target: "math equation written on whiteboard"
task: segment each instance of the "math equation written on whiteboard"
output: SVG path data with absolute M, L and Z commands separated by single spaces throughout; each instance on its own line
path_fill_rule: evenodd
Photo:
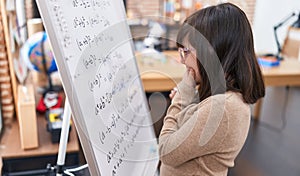
M 150 170 L 155 172 L 158 159 L 156 147 L 157 143 L 152 127 L 152 121 L 148 109 L 148 105 L 142 87 L 131 43 L 132 41 L 123 8 L 119 1 L 109 0 L 39 0 L 44 2 L 47 6 L 51 23 L 46 21 L 46 30 L 52 24 L 53 30 L 50 34 L 50 39 L 55 38 L 58 46 L 53 47 L 55 52 L 61 52 L 61 58 L 56 58 L 60 68 L 61 76 L 69 81 L 63 84 L 69 84 L 72 90 L 66 90 L 67 97 L 73 97 L 70 103 L 77 128 L 80 128 L 79 132 L 83 131 L 84 135 L 79 133 L 80 137 L 87 138 L 92 147 L 86 150 L 91 150 L 95 158 L 88 163 L 94 163 L 100 171 L 101 175 L 143 175 Z

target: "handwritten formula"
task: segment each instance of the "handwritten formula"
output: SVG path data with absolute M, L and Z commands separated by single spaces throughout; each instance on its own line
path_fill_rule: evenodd
M 40 7 L 45 10 L 41 12 L 50 40 L 63 82 L 67 96 L 69 100 L 76 126 L 81 129 L 77 131 L 81 140 L 89 142 L 82 145 L 91 157 L 87 157 L 90 171 L 95 175 L 119 176 L 122 175 L 144 175 L 149 172 L 143 169 L 150 169 L 152 173 L 156 168 L 156 160 L 150 161 L 147 150 L 156 145 L 156 139 L 152 127 L 147 124 L 151 124 L 151 118 L 148 112 L 148 107 L 142 87 L 132 48 L 132 41 L 124 12 L 123 2 L 118 0 L 37 0 Z M 140 147 L 141 139 L 145 140 L 145 144 Z M 146 166 L 149 162 L 153 164 L 153 168 Z M 143 163 L 136 166 L 135 162 Z

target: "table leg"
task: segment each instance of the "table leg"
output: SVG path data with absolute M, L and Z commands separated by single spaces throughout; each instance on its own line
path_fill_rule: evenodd
M 254 115 L 253 113 L 254 120 L 259 120 L 261 111 L 261 108 L 263 100 L 262 98 L 258 100 L 254 106 Z

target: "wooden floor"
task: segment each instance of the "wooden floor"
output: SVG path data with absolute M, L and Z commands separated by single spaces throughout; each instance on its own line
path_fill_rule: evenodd
M 262 119 L 258 122 L 252 121 L 251 128 L 245 145 L 243 149 L 236 160 L 236 164 L 234 168 L 229 171 L 229 176 L 300 176 L 300 88 L 292 88 L 288 91 L 284 88 L 268 88 L 267 93 L 268 93 L 264 104 L 264 111 L 262 114 Z M 287 105 L 286 111 L 284 111 L 286 95 L 287 97 Z M 285 112 L 285 117 L 282 113 Z

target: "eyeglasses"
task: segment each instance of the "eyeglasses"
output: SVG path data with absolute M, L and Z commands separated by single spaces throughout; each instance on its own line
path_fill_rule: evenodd
M 183 62 L 185 61 L 187 56 L 191 53 L 192 49 L 188 48 L 184 48 L 180 47 L 179 49 L 178 47 L 178 51 L 180 55 L 182 63 Z

